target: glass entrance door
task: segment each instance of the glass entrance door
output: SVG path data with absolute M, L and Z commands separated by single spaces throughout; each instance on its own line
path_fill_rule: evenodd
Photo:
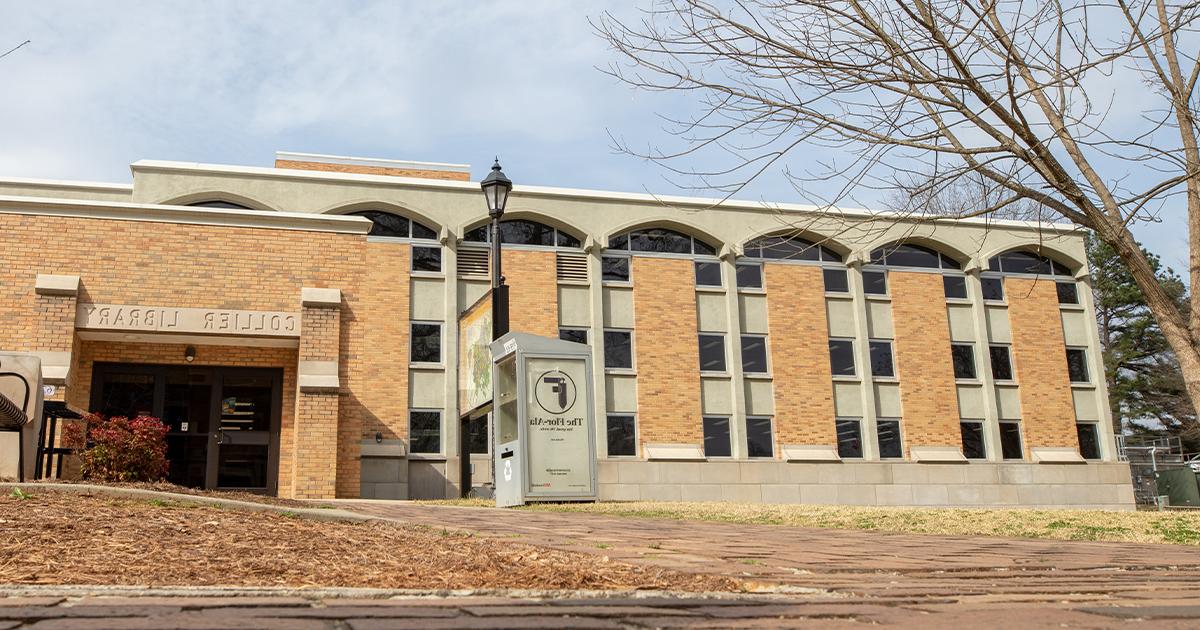
M 226 370 L 218 374 L 219 391 L 213 443 L 209 456 L 209 477 L 216 488 L 261 492 L 267 492 L 272 478 L 268 473 L 268 464 L 272 459 L 272 428 L 278 426 L 279 406 L 279 379 L 277 373 L 245 372 Z

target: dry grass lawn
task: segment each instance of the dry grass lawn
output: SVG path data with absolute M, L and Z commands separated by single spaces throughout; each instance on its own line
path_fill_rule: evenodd
M 606 502 L 593 504 L 532 504 L 521 509 L 540 511 L 571 512 L 636 517 L 697 520 L 823 528 L 873 530 L 905 533 L 988 536 L 1200 545 L 1200 512 L 1159 512 L 1153 511 L 1121 512 L 1090 510 L 987 509 L 873 507 L 821 505 L 776 505 L 721 503 Z M 435 502 L 442 504 L 492 506 L 492 502 L 480 500 Z
M 178 501 L 143 500 L 88 494 L 68 494 L 33 485 L 0 497 L 0 584 L 108 584 L 157 586 L 198 585 L 444 589 L 508 588 L 547 589 L 660 589 L 690 591 L 741 590 L 738 581 L 718 576 L 696 575 L 616 562 L 589 554 L 573 553 L 424 527 L 406 527 L 380 522 L 334 522 L 305 519 L 291 513 L 249 512 Z

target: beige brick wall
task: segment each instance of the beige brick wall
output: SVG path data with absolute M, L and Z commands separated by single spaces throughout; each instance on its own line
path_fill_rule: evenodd
M 1065 345 L 1055 283 L 1047 279 L 1017 278 L 1009 277 L 1004 280 L 1012 338 L 1012 354 L 1019 390 L 1026 449 L 1034 447 L 1078 447 L 1078 438 L 1075 427 L 1075 413 L 1065 355 Z
M 633 256 L 631 274 L 634 285 L 634 342 L 640 439 L 642 443 L 703 444 L 698 347 L 698 331 L 693 261 Z
M 903 438 L 907 449 L 913 446 L 961 446 L 956 386 L 951 355 L 949 325 L 941 274 L 890 271 L 888 280 L 891 286 L 894 345 L 893 352 L 900 384 Z
M 358 440 L 339 440 L 339 396 L 337 392 L 298 391 L 293 436 L 295 455 L 292 489 L 285 496 L 320 499 L 335 498 L 338 484 L 338 457 L 340 452 L 348 461 L 358 452 Z M 301 361 L 323 361 L 338 360 L 340 345 L 340 308 L 319 308 L 303 307 L 301 313 L 302 322 L 299 355 Z M 343 424 L 354 425 L 357 418 L 347 417 Z M 354 436 L 358 435 L 357 427 L 350 427 L 347 432 Z M 345 474 L 354 474 L 348 469 Z
M 828 330 L 822 270 L 818 267 L 786 264 L 764 264 L 764 279 L 768 297 L 769 343 L 774 384 L 776 441 L 781 445 L 836 445 L 835 413 L 828 345 Z
M 286 160 L 275 160 L 275 168 L 345 173 L 376 175 L 460 181 L 470 181 L 470 173 L 466 172 L 435 170 L 431 169 L 415 169 L 380 167 L 361 165 L 333 164 L 328 163 Z
M 503 255 L 503 274 L 509 287 L 510 330 L 554 338 L 558 338 L 558 302 L 556 256 L 553 252 L 546 252 L 522 250 L 504 250 Z

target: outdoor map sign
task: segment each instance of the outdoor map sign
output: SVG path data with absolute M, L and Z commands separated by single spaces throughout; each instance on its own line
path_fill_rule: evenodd
M 458 362 L 459 384 L 459 408 L 464 415 L 484 407 L 492 402 L 492 356 L 490 348 L 493 332 L 493 316 L 492 303 L 493 295 L 490 291 L 465 310 L 459 318 L 459 349 Z

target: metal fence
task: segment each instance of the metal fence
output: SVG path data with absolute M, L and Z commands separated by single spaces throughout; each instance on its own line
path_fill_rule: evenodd
M 1176 436 L 1153 437 L 1149 436 L 1117 436 L 1118 459 L 1129 462 L 1136 501 L 1139 505 L 1155 505 L 1160 507 L 1164 505 L 1163 498 L 1159 496 L 1156 478 L 1156 472 L 1166 470 L 1187 468 L 1194 471 L 1200 471 L 1200 454 L 1184 452 L 1180 438 Z

